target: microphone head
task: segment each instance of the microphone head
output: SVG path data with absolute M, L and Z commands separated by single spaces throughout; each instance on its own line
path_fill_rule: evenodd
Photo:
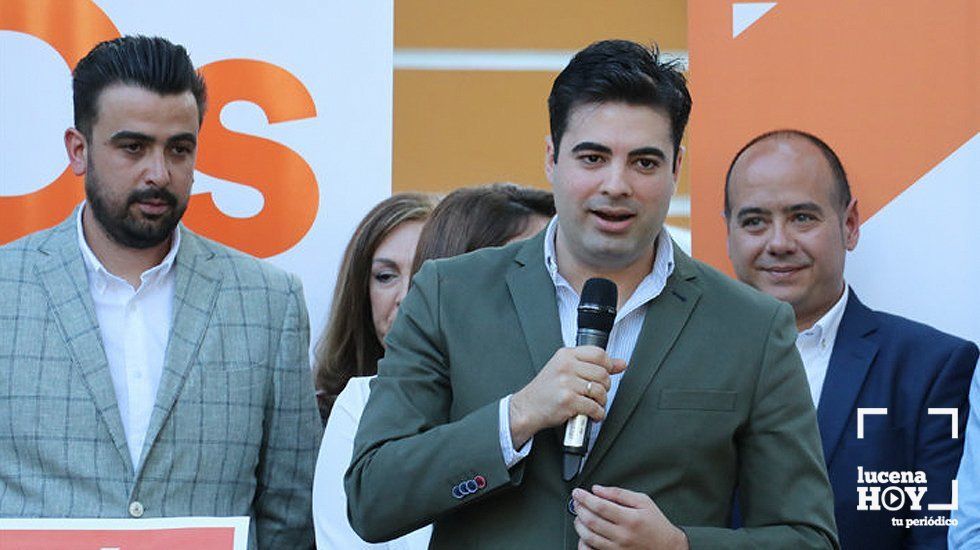
M 601 331 L 607 333 L 611 332 L 615 318 L 618 295 L 616 284 L 606 278 L 590 278 L 584 285 L 578 308 L 578 327 Z

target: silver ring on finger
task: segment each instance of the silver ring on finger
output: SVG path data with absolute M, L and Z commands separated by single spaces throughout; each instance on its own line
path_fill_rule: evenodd
M 591 397 L 591 390 L 593 382 L 589 381 L 586 386 L 586 390 L 585 395 Z

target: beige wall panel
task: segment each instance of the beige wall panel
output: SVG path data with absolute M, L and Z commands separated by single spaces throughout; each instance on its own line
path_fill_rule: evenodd
M 675 196 L 690 196 L 690 149 L 688 144 L 689 140 L 686 135 L 682 139 L 682 143 L 681 144 L 685 151 L 685 155 L 682 159 L 680 178 Z
M 482 1 L 436 0 L 395 0 L 395 48 L 500 49 L 545 49 L 576 50 L 596 40 L 608 38 L 625 38 L 647 43 L 656 40 L 664 50 L 682 50 L 687 48 L 686 0 L 631 0 L 572 2 L 565 0 L 504 0 Z
M 505 180 L 546 188 L 548 184 L 543 172 L 545 136 L 549 133 L 546 102 L 555 74 L 548 72 L 458 71 L 430 71 L 398 70 L 394 77 L 394 114 L 393 191 L 420 190 L 446 192 L 455 188 L 482 183 Z M 685 158 L 678 190 L 679 195 L 689 195 L 688 170 Z
M 396 71 L 394 79 L 394 124 L 393 191 L 418 190 L 445 191 L 459 187 L 499 180 L 509 180 L 528 185 L 548 186 L 543 172 L 544 140 L 548 132 L 546 102 L 554 74 L 545 72 Z
M 690 226 L 691 226 L 689 217 L 683 216 L 669 216 L 666 220 L 667 224 L 672 226 L 679 227 L 690 230 Z

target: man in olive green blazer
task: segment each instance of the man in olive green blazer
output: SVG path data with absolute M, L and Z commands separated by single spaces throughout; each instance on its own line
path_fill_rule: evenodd
M 791 310 L 674 250 L 676 267 L 665 289 L 651 305 L 615 401 L 581 474 L 571 483 L 561 481 L 561 429 L 539 433 L 529 457 L 508 471 L 502 461 L 498 440 L 498 400 L 527 384 L 562 344 L 554 291 L 543 261 L 543 233 L 530 241 L 427 264 L 417 277 L 388 339 L 388 348 L 359 429 L 348 486 L 353 522 L 368 539 L 388 539 L 435 519 L 434 548 L 574 547 L 577 540 L 567 505 L 573 487 L 617 486 L 648 494 L 671 521 L 685 530 L 693 547 L 744 548 L 829 547 L 834 535 L 831 493 L 821 459 L 816 420 L 797 353 Z M 739 486 L 745 529 L 727 530 L 735 487 Z M 480 475 L 487 487 L 461 500 L 452 495 L 454 486 Z
M 545 232 L 526 242 L 427 263 L 416 277 L 386 340 L 386 353 L 359 428 L 346 484 L 352 526 L 367 541 L 387 540 L 434 521 L 433 548 L 573 548 L 577 546 L 601 548 L 837 548 L 831 492 L 823 464 L 815 416 L 796 344 L 792 310 L 684 255 L 662 228 L 680 164 L 680 139 L 691 103 L 681 74 L 639 44 L 607 40 L 580 51 L 556 81 L 550 98 L 552 132 L 547 145 L 546 172 L 554 188 L 558 215 Z M 609 353 L 589 346 L 574 347 L 574 305 L 587 277 L 605 277 L 618 284 L 620 313 L 610 335 Z M 602 422 L 582 469 L 571 482 L 562 481 L 562 429 L 566 420 L 580 413 Z M 736 492 L 744 529 L 728 530 Z

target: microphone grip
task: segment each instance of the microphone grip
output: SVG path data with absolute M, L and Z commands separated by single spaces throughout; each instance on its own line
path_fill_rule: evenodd
M 604 331 L 587 328 L 581 328 L 577 330 L 576 341 L 576 346 L 584 346 L 589 345 L 598 347 L 605 350 L 608 342 L 609 333 Z
M 580 468 L 581 461 L 588 449 L 588 437 L 592 422 L 587 415 L 581 414 L 572 418 L 566 423 L 565 436 L 563 442 L 563 479 L 568 482 L 576 476 Z M 608 332 L 585 328 L 580 328 L 577 333 L 576 346 L 590 345 L 605 349 L 607 345 L 609 336 Z

